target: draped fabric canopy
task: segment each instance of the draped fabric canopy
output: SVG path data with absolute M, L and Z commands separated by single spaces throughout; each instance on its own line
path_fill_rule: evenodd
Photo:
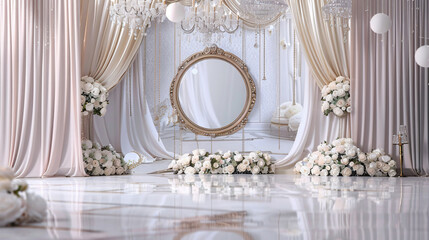
M 142 42 L 143 36 L 139 30 L 134 30 L 125 25 L 119 24 L 109 19 L 109 8 L 112 3 L 110 0 L 81 0 L 81 11 L 80 15 L 81 29 L 81 36 L 82 52 L 81 56 L 82 76 L 88 75 L 92 77 L 102 84 L 106 89 L 110 90 L 119 83 L 132 62 Z
M 79 2 L 73 0 L 55 1 L 57 0 L 37 1 L 15 0 L 17 1 L 0 1 L 0 80 L 0 132 L 2 136 L 0 140 L 0 166 L 11 166 L 19 177 L 35 177 L 61 175 L 74 176 L 85 176 L 80 145 L 80 102 L 79 89 L 80 75 L 79 12 Z
M 425 44 L 429 45 L 429 2 L 425 0 L 408 1 L 398 0 L 363 0 L 361 1 L 353 1 L 353 13 L 351 34 L 352 48 L 352 70 L 351 95 L 353 107 L 352 118 L 352 138 L 363 151 L 369 151 L 373 148 L 379 147 L 383 149 L 395 159 L 399 160 L 398 147 L 392 145 L 392 135 L 398 133 L 400 124 L 408 126 L 410 139 L 410 144 L 405 146 L 405 168 L 413 169 L 422 174 L 429 174 L 429 92 L 428 87 L 429 69 L 421 68 L 415 63 L 414 56 L 416 49 Z M 372 16 L 381 12 L 389 15 L 392 21 L 392 26 L 386 34 L 378 35 L 371 31 L 369 22 Z
M 309 153 L 314 150 L 317 145 L 324 141 L 331 141 L 338 137 L 350 137 L 350 119 L 349 114 L 341 118 L 336 117 L 331 114 L 326 118 L 321 111 L 321 91 L 314 88 L 314 83 L 320 88 L 334 80 L 339 76 L 349 77 L 349 47 L 344 38 L 345 34 L 345 29 L 335 23 L 339 19 L 333 19 L 329 23 L 322 18 L 322 6 L 327 3 L 327 0 L 290 0 L 289 5 L 292 11 L 293 18 L 295 25 L 295 29 L 312 75 L 306 82 L 306 94 L 304 103 L 301 123 L 293 146 L 287 157 L 277 162 L 277 167 L 290 167 Z

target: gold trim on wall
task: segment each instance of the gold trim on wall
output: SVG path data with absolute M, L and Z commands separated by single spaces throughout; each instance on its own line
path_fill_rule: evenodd
M 173 109 L 178 113 L 178 120 L 184 127 L 196 134 L 214 137 L 233 134 L 245 126 L 248 120 L 248 117 L 254 106 L 256 101 L 256 88 L 253 80 L 244 61 L 235 55 L 220 48 L 215 45 L 205 48 L 203 51 L 195 53 L 182 62 L 178 69 L 177 73 L 172 81 L 170 88 L 170 98 Z M 214 59 L 219 59 L 227 62 L 234 66 L 240 73 L 246 86 L 246 103 L 240 115 L 231 123 L 221 128 L 210 129 L 199 126 L 188 118 L 181 107 L 179 99 L 179 87 L 183 76 L 190 67 L 200 61 L 211 58 Z

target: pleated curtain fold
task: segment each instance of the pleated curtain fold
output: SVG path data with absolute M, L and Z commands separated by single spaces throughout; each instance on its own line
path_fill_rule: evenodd
M 429 69 L 420 67 L 415 62 L 415 51 L 422 45 L 429 45 L 429 2 L 425 0 L 406 1 L 402 0 L 363 0 L 361 1 L 353 1 L 353 14 L 351 30 L 351 43 L 352 49 L 351 68 L 352 72 L 351 95 L 353 108 L 352 117 L 352 138 L 363 151 L 369 151 L 377 147 L 382 148 L 395 159 L 399 162 L 399 148 L 392 144 L 392 136 L 398 132 L 400 125 L 407 125 L 409 133 L 409 143 L 404 148 L 404 165 L 407 170 L 405 174 L 412 175 L 429 175 L 429 86 Z M 388 32 L 383 34 L 375 34 L 370 28 L 371 17 L 378 13 L 384 13 L 390 16 L 392 24 Z
M 339 137 L 350 137 L 350 116 L 347 115 L 341 118 L 336 117 L 331 114 L 328 117 L 324 116 L 321 110 L 321 96 L 320 89 L 325 85 L 335 80 L 338 76 L 350 77 L 349 54 L 350 56 L 349 44 L 347 40 L 347 29 L 343 27 L 339 19 L 332 19 L 325 21 L 322 15 L 322 6 L 328 2 L 328 0 L 290 0 L 289 4 L 292 14 L 296 32 L 302 49 L 305 55 L 310 71 L 310 77 L 307 82 L 301 124 L 295 141 L 291 150 L 285 158 L 277 162 L 277 167 L 291 167 L 298 161 L 315 149 L 317 145 L 324 141 L 331 141 Z M 318 85 L 318 90 L 313 86 Z
M 80 98 L 79 94 L 80 64 L 79 17 L 80 5 L 78 1 L 68 0 L 58 1 L 54 0 L 38 1 L 14 0 L 0 1 L 0 131 L 0 166 L 11 166 L 19 177 L 42 177 L 59 175 L 74 176 L 85 176 L 82 160 L 80 142 Z

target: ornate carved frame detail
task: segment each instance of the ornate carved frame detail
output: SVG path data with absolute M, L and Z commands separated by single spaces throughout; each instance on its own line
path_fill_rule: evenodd
M 170 98 L 173 109 L 177 113 L 179 122 L 182 126 L 199 135 L 211 136 L 213 137 L 233 134 L 245 126 L 247 122 L 248 117 L 254 106 L 256 101 L 256 87 L 245 63 L 237 56 L 220 48 L 215 45 L 205 48 L 203 51 L 195 53 L 182 62 L 178 69 L 177 73 L 172 82 L 170 88 Z M 205 59 L 208 59 L 213 58 L 223 60 L 231 64 L 240 72 L 246 87 L 246 103 L 240 115 L 231 123 L 221 128 L 210 129 L 202 127 L 191 121 L 185 114 L 181 106 L 178 98 L 179 94 L 178 93 L 180 84 L 183 76 L 190 67 L 194 64 Z

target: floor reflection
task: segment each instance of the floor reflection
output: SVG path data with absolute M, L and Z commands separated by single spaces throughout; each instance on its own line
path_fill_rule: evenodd
M 140 175 L 84 178 L 64 178 L 28 179 L 30 190 L 42 195 L 48 202 L 49 213 L 46 222 L 17 227 L 0 229 L 0 239 L 253 239 L 429 239 L 429 180 L 425 178 L 313 177 L 302 177 L 298 175 L 199 175 L 191 176 L 167 174 L 163 175 Z

